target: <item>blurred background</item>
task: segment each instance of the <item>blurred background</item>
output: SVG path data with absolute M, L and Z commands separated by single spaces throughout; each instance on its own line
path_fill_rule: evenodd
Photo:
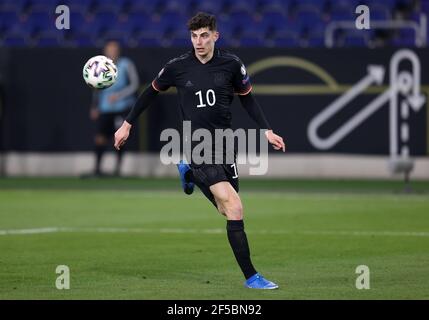
M 251 75 L 254 92 L 274 129 L 285 138 L 289 151 L 285 154 L 271 153 L 268 177 L 355 177 L 381 178 L 402 177 L 405 171 L 419 179 L 429 179 L 428 72 L 428 26 L 429 0 L 374 0 L 368 1 L 332 0 L 221 0 L 217 1 L 173 0 L 134 1 L 124 0 L 63 1 L 47 0 L 2 0 L 0 4 L 0 175 L 5 176 L 80 176 L 93 171 L 96 157 L 94 146 L 97 124 L 90 115 L 90 107 L 94 105 L 93 92 L 82 80 L 82 67 L 91 56 L 102 54 L 105 43 L 113 39 L 120 44 L 122 55 L 130 59 L 136 67 L 139 81 L 136 94 L 146 87 L 167 61 L 191 48 L 186 22 L 195 12 L 204 11 L 216 14 L 220 35 L 217 46 L 233 51 L 242 59 Z M 175 176 L 175 166 L 164 166 L 159 162 L 160 133 L 164 128 L 177 127 L 178 112 L 174 90 L 159 96 L 153 106 L 140 118 L 125 152 L 119 174 L 125 176 Z M 236 100 L 233 106 L 234 127 L 256 128 Z M 367 5 L 370 11 L 370 29 L 357 29 L 355 23 L 359 15 L 355 9 L 360 5 Z M 115 155 L 110 142 L 100 166 L 106 174 L 115 172 Z M 318 116 L 347 94 L 354 96 L 341 105 L 333 115 L 316 125 Z M 59 5 L 66 5 L 70 18 L 68 29 L 57 29 L 56 22 L 63 11 L 55 11 Z M 364 87 L 357 88 L 359 81 L 366 81 Z M 402 91 L 397 89 L 402 79 L 404 84 Z M 358 121 L 358 115 L 371 110 Z M 241 175 L 248 175 L 245 165 Z
M 399 46 L 409 45 L 426 46 L 428 34 L 426 29 L 420 23 L 426 24 L 426 15 L 429 10 L 429 1 L 413 0 L 373 0 L 365 1 L 343 0 L 235 0 L 206 1 L 190 0 L 143 0 L 139 1 L 121 0 L 64 1 L 46 0 L 3 0 L 0 6 L 0 37 L 2 46 L 37 47 L 101 47 L 105 40 L 114 37 L 120 39 L 125 47 L 189 47 L 189 40 L 186 23 L 189 18 L 200 10 L 215 14 L 218 18 L 219 29 L 222 35 L 219 42 L 219 46 L 238 47 L 326 47 L 326 30 L 340 21 L 354 21 L 357 16 L 354 11 L 358 5 L 369 5 L 372 22 L 388 22 L 391 27 L 373 28 L 366 33 L 337 27 L 333 35 L 333 47 L 356 46 L 362 47 Z M 71 29 L 60 33 L 55 27 L 55 8 L 62 3 L 70 8 Z M 421 28 L 413 29 L 414 24 Z M 393 27 L 402 24 L 402 28 Z

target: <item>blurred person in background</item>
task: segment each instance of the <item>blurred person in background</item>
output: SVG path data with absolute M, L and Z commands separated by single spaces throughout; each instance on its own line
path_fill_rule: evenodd
M 121 56 L 121 50 L 119 42 L 115 40 L 109 40 L 104 47 L 103 54 L 114 61 L 118 69 L 118 77 L 115 83 L 111 87 L 101 90 L 94 90 L 93 99 L 90 111 L 90 119 L 96 122 L 96 134 L 94 140 L 94 150 L 96 158 L 93 175 L 97 177 L 103 175 L 101 168 L 103 156 L 113 134 L 121 125 L 136 100 L 136 94 L 139 84 L 138 74 L 135 65 L 129 58 Z M 114 171 L 114 175 L 120 175 L 121 162 L 123 155 L 122 148 L 117 154 L 117 159 Z

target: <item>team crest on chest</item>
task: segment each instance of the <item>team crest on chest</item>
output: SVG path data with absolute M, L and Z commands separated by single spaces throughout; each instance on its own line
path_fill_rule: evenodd
M 218 73 L 214 73 L 214 81 L 215 85 L 219 85 L 218 86 L 225 84 L 225 80 L 226 81 L 224 73 L 220 73 L 220 72 Z

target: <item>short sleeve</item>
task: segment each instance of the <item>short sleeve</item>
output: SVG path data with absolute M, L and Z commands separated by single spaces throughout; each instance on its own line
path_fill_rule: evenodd
M 160 71 L 157 76 L 152 82 L 152 85 L 155 90 L 159 91 L 163 91 L 167 90 L 170 86 L 175 86 L 175 76 L 174 69 L 171 63 L 167 63 Z
M 233 83 L 234 92 L 237 94 L 241 95 L 245 95 L 249 93 L 252 89 L 251 83 L 250 82 L 250 78 L 244 65 L 240 60 L 236 60 L 238 61 L 234 61 Z

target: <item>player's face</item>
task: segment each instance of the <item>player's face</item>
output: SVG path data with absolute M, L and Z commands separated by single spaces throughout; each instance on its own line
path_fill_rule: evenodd
M 211 31 L 207 27 L 191 31 L 191 38 L 193 46 L 195 50 L 195 54 L 201 57 L 204 57 L 213 52 L 215 43 L 219 36 L 219 33 L 216 31 Z
M 106 56 L 114 61 L 119 57 L 120 51 L 119 43 L 112 41 L 108 43 L 107 43 L 104 49 L 104 52 L 105 56 Z

